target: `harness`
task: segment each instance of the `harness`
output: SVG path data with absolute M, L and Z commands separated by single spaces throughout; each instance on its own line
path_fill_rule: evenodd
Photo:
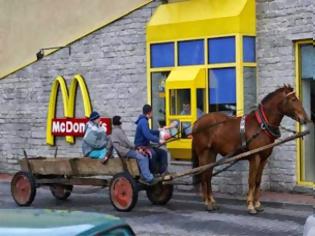
M 255 116 L 257 121 L 260 126 L 260 127 L 270 138 L 275 139 L 279 138 L 282 135 L 278 126 L 274 126 L 269 123 L 264 111 L 262 105 L 259 105 L 257 110 L 255 112 Z
M 259 105 L 257 110 L 255 112 L 255 117 L 259 125 L 258 129 L 255 133 L 250 139 L 246 140 L 246 121 L 247 115 L 242 116 L 240 123 L 240 133 L 241 145 L 240 149 L 243 150 L 248 150 L 248 146 L 250 142 L 256 138 L 262 131 L 266 133 L 268 137 L 269 137 L 274 140 L 280 137 L 282 135 L 278 126 L 274 126 L 269 123 L 265 113 L 263 109 L 262 105 Z
M 242 116 L 240 123 L 240 131 L 241 145 L 241 149 L 243 149 L 247 148 L 247 143 L 245 134 L 246 132 L 246 115 Z

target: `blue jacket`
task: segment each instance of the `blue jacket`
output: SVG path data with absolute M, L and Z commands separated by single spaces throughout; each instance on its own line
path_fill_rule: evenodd
M 134 143 L 136 147 L 141 146 L 149 146 L 150 142 L 159 143 L 159 131 L 151 130 L 149 128 L 148 119 L 144 114 L 140 115 L 135 123 L 137 124 Z

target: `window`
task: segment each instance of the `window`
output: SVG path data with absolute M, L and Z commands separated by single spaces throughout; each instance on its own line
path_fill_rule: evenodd
M 256 68 L 254 67 L 244 67 L 243 71 L 244 79 L 243 83 L 244 87 L 244 114 L 247 114 L 254 110 L 256 105 L 257 105 L 257 100 L 256 81 Z
M 174 90 L 170 90 L 170 114 L 173 115 L 190 115 L 191 113 L 190 108 L 191 104 L 190 89 L 172 89 Z
M 165 126 L 165 82 L 169 74 L 169 70 L 164 72 L 155 72 L 151 74 L 151 94 L 152 98 L 151 102 L 153 111 L 152 123 L 153 129 L 157 129 L 161 126 Z
M 174 66 L 174 43 L 162 43 L 160 44 L 152 44 L 151 47 L 151 67 L 167 67 Z
M 299 68 L 301 76 L 300 81 L 302 94 L 301 95 L 301 99 L 303 103 L 303 106 L 307 114 L 310 115 L 312 122 L 308 123 L 308 129 L 310 132 L 310 134 L 304 137 L 302 143 L 302 154 L 301 158 L 302 174 L 300 177 L 303 181 L 315 182 L 315 168 L 314 170 L 315 162 L 314 156 L 315 154 L 315 128 L 314 124 L 315 120 L 315 47 L 311 44 L 302 44 L 300 47 L 300 68 Z
M 245 36 L 243 38 L 243 61 L 246 62 L 254 62 L 256 61 L 255 44 L 255 37 Z
M 191 114 L 191 93 L 190 89 L 174 89 L 170 90 L 170 114 L 173 115 L 190 116 Z M 171 122 L 171 126 L 175 127 L 175 128 L 180 130 L 181 138 L 187 138 L 188 136 L 191 132 L 191 121 L 174 120 Z
M 185 122 L 181 122 L 181 138 L 189 138 L 189 134 L 190 136 L 192 132 L 192 126 L 191 122 L 189 122 L 183 121 Z
M 236 75 L 235 68 L 220 68 L 216 69 L 209 69 L 209 100 L 210 98 L 209 105 L 209 112 L 218 111 L 226 111 L 227 114 L 231 115 L 235 115 L 236 107 Z
M 201 117 L 205 112 L 206 111 L 205 107 L 206 101 L 205 103 L 206 99 L 206 96 L 205 89 L 199 89 L 201 88 L 197 89 L 197 101 L 196 99 L 197 105 L 196 103 L 197 111 L 197 118 Z
M 313 45 L 309 44 L 307 45 L 302 45 L 301 48 L 301 57 L 302 65 L 301 72 L 301 76 L 303 80 L 312 79 L 310 80 L 315 80 L 315 48 Z
M 119 228 L 114 229 L 110 230 L 106 230 L 103 232 L 101 232 L 94 235 L 105 236 L 105 235 L 108 236 L 131 236 L 135 235 L 133 231 L 131 230 L 129 226 L 128 227 L 124 226 L 119 226 Z
M 202 40 L 194 40 L 192 41 L 183 41 L 178 43 L 178 51 L 179 65 L 193 65 L 204 64 L 204 41 Z
M 228 63 L 235 62 L 235 37 L 223 37 L 221 38 L 217 38 L 209 39 L 208 42 L 208 59 L 209 63 Z

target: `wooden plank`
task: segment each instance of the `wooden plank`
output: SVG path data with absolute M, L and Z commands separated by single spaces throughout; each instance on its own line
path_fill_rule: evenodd
M 310 133 L 310 132 L 311 131 L 308 130 L 301 132 L 283 139 L 279 139 L 277 140 L 273 143 L 263 146 L 259 148 L 255 149 L 245 152 L 239 154 L 228 158 L 224 158 L 214 163 L 212 163 L 204 165 L 191 169 L 186 170 L 182 172 L 178 173 L 169 174 L 163 177 L 160 177 L 160 181 L 168 182 L 178 178 L 190 175 L 196 175 L 216 166 L 217 166 L 233 162 L 260 152 L 274 147 L 282 144 L 302 137 Z
M 56 184 L 75 185 L 82 185 L 101 186 L 108 186 L 109 182 L 109 181 L 105 179 L 91 178 L 72 178 L 68 179 L 62 178 L 45 178 L 41 179 L 36 179 L 36 183 L 39 184 Z
M 70 159 L 64 158 L 39 158 L 28 158 L 33 174 L 42 175 L 51 175 L 74 176 L 88 176 L 103 175 L 107 175 L 111 176 L 123 171 L 121 160 L 118 158 L 108 160 L 106 164 L 102 164 L 100 160 L 95 160 L 88 158 L 74 158 Z M 133 177 L 139 176 L 139 171 L 136 160 L 132 159 L 128 159 L 127 162 L 128 169 L 130 173 Z M 20 160 L 20 164 L 23 171 L 28 171 L 27 164 L 25 160 Z

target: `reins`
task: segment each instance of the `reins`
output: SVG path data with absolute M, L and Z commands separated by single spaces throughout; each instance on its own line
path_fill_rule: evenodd
M 294 134 L 298 133 L 294 130 L 285 127 L 280 124 L 279 125 L 279 126 L 274 125 L 269 122 L 264 110 L 271 110 L 271 109 L 267 107 L 261 102 L 256 106 L 254 106 L 256 111 L 255 110 L 255 115 L 256 119 L 259 124 L 260 128 L 258 128 L 254 135 L 246 141 L 246 146 L 262 132 L 260 131 L 265 131 L 269 137 L 276 139 L 280 137 L 281 137 L 281 133 L 279 129 L 281 129 Z M 186 135 L 188 136 L 192 134 L 201 132 L 202 130 L 211 128 L 216 126 L 239 118 L 234 116 L 226 120 L 214 123 L 204 127 L 202 127 Z M 156 146 L 158 147 L 162 146 L 168 143 L 181 139 L 183 137 L 177 137 L 181 132 L 185 132 L 185 130 L 192 127 L 192 125 L 189 126 L 183 129 L 183 131 L 179 130 L 173 135 L 165 142 Z M 272 110 L 272 112 L 274 112 L 284 117 L 287 115 L 277 110 Z M 283 101 L 287 97 L 294 93 L 294 91 L 293 91 L 289 93 L 288 93 L 284 99 L 283 97 Z M 252 110 L 250 113 L 244 115 L 246 120 L 246 118 L 249 114 L 253 112 Z M 245 127 L 246 125 L 246 121 L 245 122 Z

